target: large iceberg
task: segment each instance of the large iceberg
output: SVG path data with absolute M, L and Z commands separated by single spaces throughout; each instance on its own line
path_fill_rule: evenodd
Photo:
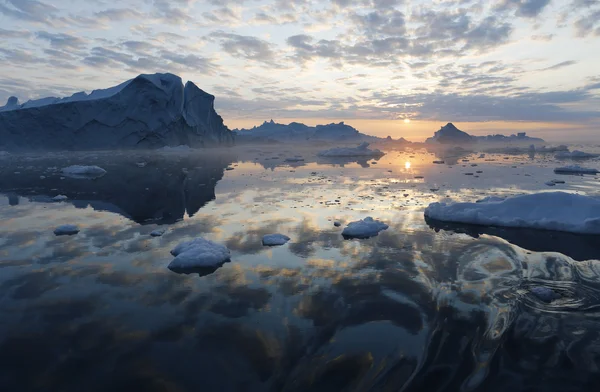
M 379 138 L 363 134 L 356 129 L 342 122 L 312 127 L 301 123 L 295 122 L 285 125 L 271 120 L 265 122 L 260 126 L 249 129 L 235 129 L 236 139 L 241 142 L 281 142 L 300 141 L 304 142 L 315 141 L 360 141 L 364 140 L 375 141 L 381 140 Z
M 6 106 L 0 108 L 0 149 L 13 150 L 70 150 L 132 148 L 154 148 L 168 146 L 188 145 L 194 147 L 233 143 L 233 133 L 223 124 L 223 120 L 214 110 L 214 96 L 203 91 L 190 81 L 184 86 L 180 77 L 170 74 L 142 75 L 109 89 L 96 90 L 89 94 L 79 93 L 67 98 L 46 98 L 19 104 L 17 98 L 11 97 Z
M 549 192 L 511 197 L 503 200 L 491 199 L 477 203 L 431 203 L 424 212 L 427 218 L 440 221 L 480 225 L 537 229 L 589 234 L 600 234 L 600 200 L 592 197 L 562 192 Z
M 354 148 L 343 147 L 331 149 L 319 152 L 318 155 L 322 157 L 380 157 L 386 154 L 379 150 L 378 149 L 372 150 L 368 148 L 369 143 L 365 142 Z
M 455 144 L 490 143 L 494 144 L 503 143 L 511 144 L 514 143 L 518 144 L 529 143 L 544 143 L 544 139 L 528 137 L 525 132 L 514 134 L 508 136 L 499 134 L 483 136 L 474 136 L 460 130 L 453 123 L 448 123 L 435 133 L 433 137 L 427 139 L 425 143 L 430 144 Z

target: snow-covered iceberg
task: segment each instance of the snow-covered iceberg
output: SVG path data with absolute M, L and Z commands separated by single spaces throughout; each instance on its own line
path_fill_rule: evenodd
M 365 142 L 354 148 L 346 147 L 335 148 L 319 152 L 318 155 L 322 157 L 380 157 L 386 154 L 385 153 L 377 149 L 372 150 L 368 148 L 369 143 Z
M 184 86 L 180 77 L 170 74 L 141 75 L 112 88 L 94 91 L 90 94 L 79 93 L 67 98 L 47 98 L 27 102 L 21 105 L 13 97 L 5 107 L 0 107 L 0 149 L 13 150 L 75 150 L 129 148 L 150 148 L 184 145 L 195 147 L 218 144 L 229 144 L 233 142 L 233 135 L 223 123 L 222 119 L 214 110 L 214 96 L 203 91 L 191 82 L 187 82 Z
M 168 266 L 169 269 L 176 270 L 204 267 L 214 267 L 224 263 L 229 260 L 231 256 L 228 248 L 224 246 L 202 238 L 197 238 L 191 241 L 184 242 L 175 247 L 170 253 L 175 257 Z
M 364 239 L 376 236 L 378 235 L 380 231 L 386 230 L 390 227 L 388 225 L 382 222 L 375 220 L 371 217 L 364 218 L 365 219 L 349 223 L 342 233 L 345 238 L 355 238 Z
M 590 168 L 582 167 L 578 165 L 574 165 L 570 166 L 566 166 L 557 168 L 554 169 L 554 173 L 559 174 L 591 174 L 593 175 L 599 173 L 600 171 L 596 169 Z
M 440 221 L 480 225 L 510 227 L 560 231 L 585 234 L 600 234 L 600 200 L 591 197 L 561 192 L 548 192 L 511 197 L 503 200 L 492 199 L 476 203 L 432 203 L 425 209 L 425 217 Z

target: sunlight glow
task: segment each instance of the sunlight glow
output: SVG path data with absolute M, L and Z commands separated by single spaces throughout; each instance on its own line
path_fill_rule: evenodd
M 409 118 L 405 118 L 404 121 L 405 124 L 410 124 L 411 120 Z
M 407 170 L 411 168 L 411 162 L 407 161 L 405 164 L 405 169 L 407 169 Z

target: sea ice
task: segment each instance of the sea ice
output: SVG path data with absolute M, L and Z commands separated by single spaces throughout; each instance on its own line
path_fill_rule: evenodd
M 77 226 L 68 224 L 64 225 L 57 227 L 54 231 L 55 236 L 73 235 L 77 234 L 80 231 Z
M 425 216 L 435 220 L 468 224 L 526 228 L 590 234 L 600 234 L 600 200 L 592 197 L 562 192 L 546 192 L 541 193 L 516 196 L 501 200 L 490 199 L 476 203 L 465 202 L 448 204 L 444 203 L 432 203 L 425 209 Z
M 382 222 L 375 220 L 371 217 L 368 217 L 363 220 L 361 220 L 349 223 L 346 228 L 343 229 L 342 235 L 347 238 L 356 238 L 363 239 L 373 237 L 378 235 L 380 231 L 388 229 L 389 227 L 388 225 Z
M 58 202 L 64 201 L 69 199 L 68 198 L 68 197 L 64 195 L 58 195 L 54 197 L 53 196 L 52 200 Z
M 198 267 L 213 267 L 222 264 L 230 259 L 230 251 L 224 246 L 202 238 L 197 238 L 191 241 L 181 243 L 170 252 L 175 257 L 169 265 L 168 269 L 182 269 Z
M 281 234 L 271 234 L 263 236 L 262 241 L 263 245 L 266 246 L 278 246 L 286 244 L 290 239 L 289 237 Z
M 595 174 L 599 173 L 599 170 L 595 169 L 582 167 L 578 165 L 574 165 L 570 166 L 561 167 L 554 169 L 554 173 L 559 174 Z
M 373 150 L 368 149 L 369 143 L 365 142 L 354 148 L 346 148 L 348 147 L 335 148 L 319 152 L 318 155 L 324 157 L 380 157 L 386 154 L 377 149 Z

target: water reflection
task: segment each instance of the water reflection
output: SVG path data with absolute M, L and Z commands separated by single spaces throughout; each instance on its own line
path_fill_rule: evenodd
M 316 154 L 302 151 L 305 160 L 293 169 L 283 161 L 268 169 L 253 161 L 257 151 L 233 159 L 222 156 L 214 168 L 196 156 L 144 157 L 145 167 L 134 165 L 141 157 L 114 166 L 102 156 L 85 158 L 115 174 L 120 188 L 111 190 L 99 180 L 85 182 L 95 188 L 58 179 L 47 185 L 27 173 L 26 180 L 13 179 L 13 171 L 26 172 L 27 163 L 4 173 L 13 195 L 27 196 L 18 206 L 0 205 L 0 389 L 49 391 L 114 390 L 331 391 L 567 391 L 596 390 L 600 377 L 594 358 L 600 357 L 600 265 L 594 244 L 566 246 L 573 238 L 492 229 L 447 227 L 423 221 L 422 205 L 449 195 L 472 200 L 491 190 L 499 172 L 504 175 L 501 192 L 521 192 L 537 186 L 516 173 L 543 174 L 545 167 L 528 167 L 516 172 L 516 161 L 497 167 L 471 156 L 491 176 L 472 179 L 445 165 L 431 165 L 431 154 L 395 151 L 366 170 L 357 164 L 318 164 Z M 232 260 L 212 270 L 168 271 L 169 251 L 179 243 L 201 235 L 230 247 Z M 388 223 L 391 228 L 368 240 L 345 241 L 334 221 L 350 222 L 368 215 Z M 55 238 L 49 229 L 62 220 L 74 221 L 83 229 L 77 237 Z M 291 242 L 275 249 L 261 246 L 262 235 L 276 232 L 290 236 Z M 68 195 L 74 204 L 94 200 L 95 209 L 48 202 L 55 192 Z M 547 304 L 532 294 L 534 287 L 550 287 L 561 297 Z M 161 238 L 151 238 L 149 233 L 156 227 L 146 220 L 168 221 L 177 220 Z M 154 200 L 138 195 L 147 186 L 157 187 Z M 49 164 L 33 161 L 31 172 Z M 200 184 L 209 184 L 210 193 L 199 192 Z M 435 181 L 443 191 L 430 192 Z M 404 172 L 406 161 L 413 163 L 409 172 Z M 538 252 L 557 249 L 563 254 Z

